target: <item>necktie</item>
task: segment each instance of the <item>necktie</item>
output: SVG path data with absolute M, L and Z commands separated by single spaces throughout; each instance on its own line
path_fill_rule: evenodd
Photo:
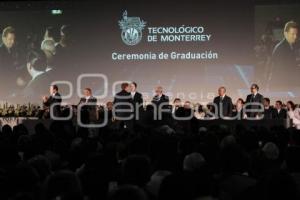
M 256 95 L 252 94 L 251 101 L 252 102 L 254 102 L 255 96 Z

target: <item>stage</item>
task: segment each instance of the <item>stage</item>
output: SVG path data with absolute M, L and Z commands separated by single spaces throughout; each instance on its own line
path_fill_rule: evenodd
M 259 120 L 230 120 L 214 119 L 206 120 L 196 119 L 192 122 L 194 125 L 194 129 L 198 130 L 202 127 L 208 128 L 214 126 L 223 126 L 229 128 L 229 130 L 234 131 L 238 126 L 242 126 L 248 128 L 261 128 L 261 127 L 269 129 L 279 127 L 289 128 L 292 127 L 292 121 L 287 119 L 273 119 L 263 120 L 265 119 Z M 35 117 L 0 117 L 0 131 L 4 125 L 8 125 L 12 128 L 17 125 L 21 124 L 25 125 L 30 134 L 34 132 L 34 128 L 36 124 L 41 123 L 47 128 L 49 129 L 50 125 L 55 120 L 47 119 L 39 119 Z M 78 127 L 77 120 L 71 120 L 74 127 Z M 93 124 L 96 125 L 95 128 L 101 128 L 106 126 L 99 127 L 97 122 Z M 87 124 L 90 128 L 91 124 Z M 188 123 L 186 120 L 184 123 Z

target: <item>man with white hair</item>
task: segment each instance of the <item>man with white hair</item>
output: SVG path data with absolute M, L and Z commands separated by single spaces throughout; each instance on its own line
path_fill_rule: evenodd
M 169 109 L 169 113 L 171 113 L 172 109 L 169 104 L 169 98 L 167 95 L 163 94 L 163 90 L 162 86 L 156 86 L 155 91 L 155 95 L 152 100 L 152 105 L 156 107 L 156 116 L 158 120 L 163 120 L 163 122 L 166 118 L 168 113 L 168 109 Z M 160 124 L 161 123 L 157 124 L 160 125 Z
M 215 97 L 213 101 L 213 102 L 216 107 L 215 113 L 217 111 L 216 115 L 222 119 L 222 117 L 231 117 L 233 108 L 233 105 L 231 97 L 229 97 L 226 93 L 226 89 L 224 86 L 220 86 L 218 90 L 218 96 Z
M 155 89 L 155 95 L 152 100 L 152 103 L 156 105 L 158 109 L 161 104 L 165 104 L 168 105 L 169 101 L 169 97 L 167 95 L 163 94 L 163 90 L 162 86 L 156 86 Z

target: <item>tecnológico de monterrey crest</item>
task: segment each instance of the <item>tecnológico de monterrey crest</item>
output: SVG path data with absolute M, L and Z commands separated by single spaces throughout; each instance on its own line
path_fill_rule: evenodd
M 140 19 L 140 17 L 129 17 L 127 16 L 127 12 L 126 9 L 123 13 L 123 19 L 121 20 L 119 20 L 119 25 L 122 30 L 121 35 L 121 37 L 124 43 L 128 45 L 135 45 L 139 43 L 141 41 L 142 37 L 142 31 L 146 25 L 146 22 Z

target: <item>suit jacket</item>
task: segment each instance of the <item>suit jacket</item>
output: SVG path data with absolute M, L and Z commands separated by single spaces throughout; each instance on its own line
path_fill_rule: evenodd
M 248 109 L 259 109 L 263 108 L 263 99 L 264 99 L 263 95 L 262 95 L 258 93 L 254 96 L 253 94 L 249 94 L 246 99 L 246 103 L 258 103 L 262 104 L 261 106 L 255 105 L 251 105 L 245 107 Z M 254 117 L 258 115 L 259 114 L 263 114 L 263 111 L 262 113 L 256 112 L 248 112 L 246 113 L 248 117 Z
M 157 95 L 153 97 L 152 102 L 156 107 L 157 112 L 156 117 L 158 119 L 160 119 L 159 115 L 160 116 L 162 117 L 162 120 L 156 120 L 155 123 L 158 127 L 159 126 L 165 123 L 169 118 L 171 114 L 172 110 L 172 106 L 169 105 L 169 97 L 163 94 L 162 95 L 160 98 Z M 168 112 L 161 112 L 161 110 L 162 109 L 166 110 L 167 109 L 170 111 Z M 160 110 L 160 105 L 161 107 L 161 109 Z
M 16 81 L 17 78 L 20 72 L 17 69 L 17 67 L 20 67 L 18 61 L 18 55 L 14 47 L 13 49 L 12 47 L 11 52 L 8 52 L 8 50 L 4 44 L 1 44 L 0 47 L 0 79 L 2 84 L 4 83 L 9 86 L 10 89 L 13 90 L 17 88 Z M 10 95 L 11 91 L 9 90 L 1 90 L 0 92 L 0 96 L 3 97 L 9 95 Z
M 163 94 L 162 94 L 160 98 L 159 97 L 158 95 L 154 96 L 152 100 L 152 103 L 156 105 L 158 109 L 159 107 L 159 105 L 163 104 L 161 103 L 165 103 L 167 104 L 162 107 L 165 108 L 169 107 L 169 97 Z
M 14 48 L 11 49 L 11 51 L 10 53 L 4 44 L 1 44 L 0 47 L 0 67 L 2 74 L 8 73 L 11 74 L 15 73 L 17 65 L 17 61 L 18 61 L 17 55 L 18 55 Z
M 43 96 L 45 93 L 49 88 L 50 83 L 57 79 L 57 76 L 56 79 L 53 75 L 53 70 L 50 70 L 50 71 L 42 73 L 43 74 L 38 75 L 35 79 L 30 81 L 24 89 L 22 93 L 22 96 L 26 99 L 33 101 L 37 101 L 40 100 L 40 96 Z
M 272 118 L 275 119 L 286 119 L 287 117 L 287 111 L 284 109 L 280 109 L 279 113 L 278 110 L 274 108 L 272 114 Z
M 133 102 L 132 98 L 131 93 L 128 92 L 124 90 L 123 90 L 116 94 L 116 95 L 113 102 L 114 104 L 114 112 L 116 117 L 128 117 L 132 114 L 134 110 L 133 109 Z M 121 112 L 119 111 L 123 109 L 129 110 L 126 112 Z M 123 102 L 123 106 L 122 104 Z
M 220 96 L 215 97 L 213 102 L 217 105 L 218 113 L 218 117 L 220 117 L 222 112 L 222 116 L 231 117 L 232 115 L 232 111 L 233 107 L 232 100 L 229 96 L 225 95 L 223 99 L 223 101 Z
M 60 105 L 62 101 L 61 96 L 58 92 L 53 96 L 54 95 L 49 96 L 48 100 L 45 102 L 43 102 L 44 107 L 49 108 L 50 110 L 51 104 L 52 106 L 55 102 L 57 105 L 53 106 L 53 113 L 55 117 L 59 117 L 61 112 L 61 107 Z
M 134 104 L 142 104 L 143 102 L 143 98 L 141 93 L 137 92 L 136 92 L 132 99 Z
M 95 108 L 96 107 L 97 99 L 95 97 L 91 96 L 86 102 L 86 97 L 82 97 L 79 102 L 78 105 L 80 104 L 89 103 L 89 105 L 86 105 L 88 109 L 89 108 Z
M 264 119 L 272 119 L 273 117 L 274 108 L 271 106 L 267 109 L 265 107 L 264 112 Z
M 81 122 L 86 123 L 92 122 L 97 120 L 97 99 L 95 97 L 91 96 L 86 102 L 86 97 L 82 97 L 79 102 L 78 105 L 83 104 L 81 108 L 81 113 L 82 117 Z M 89 104 L 87 105 L 83 105 L 87 103 Z
M 241 111 L 234 110 L 232 113 L 232 117 L 238 117 L 236 118 L 243 120 L 241 119 L 245 119 L 244 118 L 245 113 L 243 109 L 239 110 Z
M 297 66 L 297 54 L 298 48 L 295 43 L 292 49 L 289 43 L 288 43 L 286 39 L 284 39 L 278 43 L 274 48 L 271 59 L 272 63 L 272 69 L 271 86 L 278 89 L 279 86 L 281 89 L 284 84 L 285 80 L 289 80 L 290 85 L 291 84 L 297 84 L 297 79 L 298 81 L 299 77 Z
M 134 112 L 135 116 L 136 114 L 137 109 L 140 114 L 143 110 L 143 98 L 141 93 L 137 92 L 136 92 L 132 99 L 132 100 L 134 107 Z

